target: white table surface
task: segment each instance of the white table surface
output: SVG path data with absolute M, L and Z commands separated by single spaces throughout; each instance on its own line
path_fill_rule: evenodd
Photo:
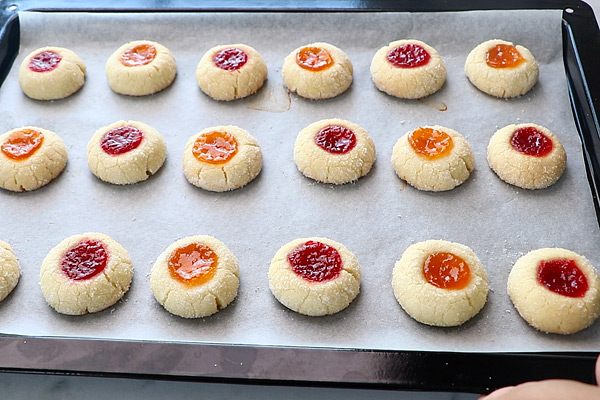
M 34 399 L 38 400 L 71 399 L 103 400 L 117 398 L 135 400 L 155 400 L 168 398 L 174 400 L 194 398 L 211 399 L 229 399 L 233 398 L 254 399 L 282 398 L 287 400 L 308 399 L 348 400 L 368 398 L 374 400 L 394 399 L 399 400 L 420 400 L 424 399 L 441 400 L 476 400 L 479 395 L 460 393 L 405 392 L 376 390 L 291 387 L 183 382 L 114 378 L 102 378 L 71 376 L 4 373 L 0 373 L 0 386 L 3 399 L 10 400 L 16 399 L 23 400 Z M 597 19 L 600 19 L 600 0 L 587 0 L 594 10 Z

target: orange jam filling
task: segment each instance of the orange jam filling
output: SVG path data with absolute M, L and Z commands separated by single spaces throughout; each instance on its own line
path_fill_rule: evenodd
M 223 164 L 230 160 L 237 152 L 238 148 L 238 144 L 234 136 L 224 131 L 214 131 L 202 134 L 195 141 L 192 151 L 193 155 L 200 161 L 212 164 Z
M 209 246 L 199 243 L 191 243 L 191 244 L 178 248 L 172 252 L 168 260 L 168 266 L 170 274 L 174 279 L 191 286 L 201 284 L 207 282 L 214 276 L 218 262 L 218 258 L 215 252 Z
M 511 45 L 503 44 L 498 44 L 486 52 L 486 61 L 487 65 L 493 68 L 514 68 L 525 62 L 525 60 L 518 51 L 515 46 Z
M 1 151 L 9 158 L 19 161 L 25 160 L 33 155 L 42 145 L 44 137 L 43 133 L 36 130 L 28 129 L 24 129 L 11 133 L 1 146 Z
M 120 61 L 123 65 L 128 67 L 141 66 L 148 64 L 154 60 L 157 54 L 156 48 L 150 44 L 139 44 L 128 49 L 123 52 L 120 56 Z
M 453 147 L 453 139 L 445 132 L 429 128 L 418 127 L 408 135 L 408 142 L 416 153 L 430 159 L 435 159 L 443 157 L 449 154 Z
M 326 69 L 332 66 L 334 62 L 331 56 L 327 50 L 323 48 L 319 47 L 303 47 L 297 52 L 296 57 L 296 63 L 302 68 L 311 71 L 321 71 Z
M 423 273 L 427 282 L 439 288 L 451 290 L 457 290 L 462 289 L 467 286 L 470 280 L 470 269 L 467 263 L 460 257 L 452 253 L 444 252 L 433 253 L 428 256 L 423 266 Z

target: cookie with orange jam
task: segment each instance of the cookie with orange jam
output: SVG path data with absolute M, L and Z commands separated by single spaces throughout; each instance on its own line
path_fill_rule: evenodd
M 257 140 L 248 132 L 236 126 L 216 126 L 204 129 L 191 137 L 186 144 L 183 157 L 183 172 L 190 183 L 203 189 L 218 192 L 223 192 L 239 188 L 251 182 L 260 172 L 262 168 L 262 152 Z
M 292 52 L 285 58 L 282 70 L 283 81 L 289 90 L 303 97 L 311 99 L 326 99 L 338 96 L 346 91 L 351 85 L 353 78 L 353 65 L 344 51 L 333 45 L 323 42 L 318 42 L 299 47 Z
M 37 189 L 47 184 L 58 176 L 66 166 L 67 160 L 67 152 L 63 141 L 55 132 L 32 126 L 20 127 L 0 135 L 0 187 L 12 191 L 29 191 Z
M 570 250 L 559 248 L 543 248 L 537 250 L 533 250 L 517 260 L 509 275 L 507 288 L 510 297 L 515 307 L 523 319 L 536 329 L 549 333 L 553 333 L 565 335 L 572 334 L 582 330 L 591 325 L 600 316 L 600 279 L 596 270 L 586 258 Z
M 417 189 L 428 191 L 444 191 L 452 189 L 466 181 L 474 167 L 474 158 L 472 150 L 466 139 L 460 134 L 452 129 L 441 126 L 423 126 L 410 131 L 399 139 L 393 148 L 392 163 L 398 176 Z
M 370 68 L 372 80 L 378 89 L 390 95 L 404 99 L 419 99 L 430 95 L 441 89 L 446 79 L 446 67 L 439 53 L 432 47 L 422 41 L 407 39 L 392 42 L 378 50 L 373 57 Z
M 487 301 L 488 287 L 487 275 L 483 265 L 474 252 L 467 246 L 457 243 L 441 240 L 428 240 L 413 244 L 406 249 L 400 260 L 396 262 L 393 270 L 392 283 L 394 294 L 402 308 L 414 319 L 427 325 L 447 327 L 461 325 L 479 313 Z
M 217 45 L 207 51 L 200 60 L 196 70 L 196 78 L 199 86 L 203 92 L 213 99 L 223 101 L 230 101 L 246 97 L 255 93 L 263 86 L 268 73 L 266 64 L 259 52 L 246 44 Z
M 166 250 L 159 255 L 152 269 L 150 277 L 150 286 L 155 298 L 166 310 L 175 315 L 187 318 L 199 318 L 211 315 L 230 304 L 237 295 L 239 284 L 239 268 L 237 259 L 225 244 L 211 236 L 199 235 L 183 238 L 168 246 Z
M 361 278 L 361 270 L 358 260 L 355 255 L 342 244 L 327 238 L 317 238 L 296 239 L 282 246 L 275 254 L 271 262 L 268 274 L 270 290 L 277 300 L 286 307 L 301 314 L 312 316 L 322 316 L 336 313 L 346 308 L 359 295 Z
M 122 298 L 129 289 L 133 275 L 133 269 L 131 257 L 124 247 L 105 234 L 97 233 L 85 233 L 71 236 L 65 239 L 52 249 L 43 260 L 40 273 L 40 283 L 42 292 L 48 304 L 58 312 L 62 314 L 73 315 L 81 315 L 101 311 L 113 305 Z
M 118 121 L 96 131 L 88 143 L 87 148 L 87 157 L 88 165 L 92 173 L 103 181 L 115 184 L 131 184 L 146 180 L 160 169 L 166 158 L 166 146 L 163 136 L 155 129 L 146 124 L 136 121 Z
M 490 140 L 487 151 L 488 162 L 493 171 L 504 181 L 515 186 L 526 189 L 543 189 L 557 182 L 562 175 L 566 167 L 567 155 L 558 137 L 545 127 L 531 123 L 515 125 L 509 125 L 496 131 Z
M 294 160 L 299 170 L 306 176 L 320 182 L 338 184 L 343 184 L 354 181 L 365 175 L 371 170 L 376 158 L 374 143 L 365 129 L 352 122 L 340 119 L 325 119 L 311 124 L 299 132 L 294 145 Z
M 490 95 L 501 98 L 510 98 L 519 96 L 528 93 L 538 80 L 539 72 L 537 61 L 531 52 L 526 48 L 504 40 L 494 39 L 482 43 L 474 48 L 467 57 L 465 64 L 465 73 L 472 84 L 480 90 Z
M 0 301 L 4 300 L 9 295 L 19 282 L 21 272 L 17 258 L 13 250 L 9 244 L 0 240 Z
M 114 92 L 125 95 L 136 96 L 152 95 L 168 87 L 174 81 L 177 71 L 176 61 L 173 55 L 164 45 L 148 40 L 137 40 L 125 44 L 120 47 L 108 58 L 105 68 L 107 78 L 109 85 Z
M 67 97 L 75 93 L 84 85 L 86 73 L 86 66 L 79 56 L 72 51 L 68 49 L 60 47 L 45 47 L 35 50 L 26 56 L 22 62 L 19 69 L 19 83 L 22 90 L 28 97 L 38 100 L 55 100 Z

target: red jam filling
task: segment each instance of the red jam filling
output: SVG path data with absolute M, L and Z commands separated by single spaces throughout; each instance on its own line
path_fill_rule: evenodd
M 567 297 L 578 298 L 584 297 L 588 289 L 588 284 L 586 276 L 577 265 L 574 259 L 557 259 L 556 260 L 540 261 L 538 267 L 537 278 L 539 283 L 545 286 L 553 292 Z
M 206 162 L 210 164 L 223 164 L 230 160 L 237 152 L 238 148 L 238 144 L 234 136 L 224 131 L 212 131 L 198 136 L 193 147 L 192 152 L 196 159 L 202 162 Z
M 333 126 L 328 126 L 320 130 L 315 137 L 314 141 L 318 146 L 327 151 L 334 154 L 344 154 L 352 150 L 356 144 L 356 137 L 352 130 L 349 129 L 342 126 L 332 125 Z
M 157 54 L 155 46 L 148 44 L 139 44 L 128 49 L 123 52 L 120 56 L 120 62 L 125 66 L 129 67 L 142 66 L 148 64 L 154 60 Z
M 120 155 L 135 149 L 139 146 L 143 139 L 143 132 L 135 127 L 127 125 L 128 126 L 119 127 L 106 132 L 101 139 L 101 147 L 106 154 L 115 155 Z
M 201 284 L 210 280 L 215 274 L 218 262 L 218 256 L 209 246 L 199 243 L 191 243 L 191 244 L 178 248 L 172 252 L 168 260 L 168 266 L 170 274 L 174 279 L 191 286 Z
M 387 60 L 394 66 L 400 68 L 416 68 L 427 64 L 431 57 L 427 50 L 417 44 L 408 43 L 394 48 L 387 55 Z
M 326 69 L 332 66 L 334 62 L 331 56 L 327 50 L 323 48 L 319 47 L 303 47 L 297 52 L 296 57 L 296 63 L 302 68 L 311 71 L 321 71 Z
M 229 71 L 237 70 L 245 65 L 248 59 L 248 55 L 242 50 L 238 48 L 227 48 L 217 52 L 213 58 L 213 63 L 219 68 Z
M 334 248 L 321 242 L 309 241 L 295 248 L 287 257 L 293 271 L 302 278 L 310 282 L 325 282 L 337 278 L 340 274 L 342 270 L 342 260 L 338 251 Z
M 486 61 L 487 65 L 493 68 L 512 68 L 516 67 L 525 62 L 525 60 L 518 51 L 515 46 L 511 45 L 503 44 L 498 44 L 486 52 Z
M 102 242 L 94 239 L 89 239 L 81 242 L 68 250 L 63 256 L 61 262 L 61 271 L 69 278 L 76 281 L 89 279 L 99 274 L 105 269 L 108 258 L 108 254 Z
M 551 152 L 553 148 L 552 140 L 542 132 L 533 127 L 524 127 L 516 130 L 511 137 L 510 144 L 514 149 L 523 154 L 537 157 L 541 157 L 545 156 Z
M 427 282 L 439 288 L 451 290 L 457 290 L 462 289 L 467 286 L 470 281 L 470 269 L 467 263 L 460 257 L 452 253 L 442 252 L 429 254 L 423 266 L 423 273 Z
M 443 157 L 449 154 L 453 148 L 453 142 L 452 137 L 443 131 L 437 130 L 430 128 L 419 127 L 411 132 L 408 136 L 409 143 L 416 153 L 429 159 L 435 159 Z
M 12 133 L 8 137 L 2 144 L 0 148 L 4 155 L 9 158 L 18 161 L 24 160 L 32 156 L 41 146 L 45 137 L 40 131 L 29 129 L 24 129 Z
M 57 68 L 62 58 L 60 54 L 53 51 L 43 51 L 38 53 L 31 58 L 29 62 L 29 69 L 35 72 L 48 72 L 53 70 Z

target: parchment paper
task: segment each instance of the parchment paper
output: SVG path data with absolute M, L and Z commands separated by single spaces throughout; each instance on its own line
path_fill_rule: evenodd
M 12 244 L 24 272 L 17 288 L 0 306 L 0 331 L 8 334 L 275 345 L 412 350 L 499 351 L 600 350 L 600 323 L 569 337 L 539 333 L 519 318 L 506 293 L 506 279 L 513 264 L 523 253 L 542 247 L 565 247 L 588 257 L 595 266 L 600 265 L 599 232 L 567 92 L 561 49 L 561 11 L 432 13 L 428 14 L 380 13 L 279 14 L 275 13 L 121 14 L 21 14 L 22 49 L 0 93 L 0 130 L 33 124 L 56 131 L 66 142 L 70 156 L 66 170 L 52 184 L 31 193 L 0 192 L 0 238 Z M 437 238 L 470 245 L 486 266 L 491 288 L 487 305 L 477 317 L 458 328 L 430 328 L 411 319 L 396 302 L 391 287 L 392 267 L 410 243 Z M 76 317 L 60 315 L 46 305 L 39 288 L 39 268 L 46 253 L 66 236 L 91 231 L 105 232 L 129 250 L 135 264 L 134 283 L 122 301 L 102 313 Z M 333 316 L 314 318 L 303 316 L 282 307 L 269 292 L 267 274 L 270 260 L 280 246 L 294 238 L 324 235 L 345 244 L 359 258 L 363 273 L 361 293 L 348 309 Z M 213 317 L 189 321 L 169 314 L 154 300 L 149 287 L 149 272 L 157 256 L 173 241 L 192 234 L 210 234 L 225 242 L 239 259 L 241 283 L 238 299 Z M 460 131 L 473 146 L 477 167 L 467 182 L 451 191 L 436 194 L 416 190 L 397 179 L 390 162 L 392 146 L 403 133 L 424 124 L 440 124 Z M 352 120 L 367 129 L 377 146 L 377 162 L 369 175 L 352 184 L 337 186 L 316 183 L 298 173 L 292 158 L 294 140 L 300 129 L 317 120 L 334 117 Z M 188 138 L 205 127 L 230 123 L 247 129 L 261 142 L 265 166 L 259 177 L 245 188 L 221 194 L 207 192 L 188 184 L 182 173 L 182 151 Z M 546 190 L 528 191 L 505 184 L 487 167 L 486 150 L 490 136 L 503 125 L 535 121 L 558 134 L 568 153 L 568 167 L 559 182 Z M 166 138 L 169 156 L 163 168 L 146 182 L 127 186 L 105 184 L 89 173 L 84 150 L 94 130 L 120 119 L 142 121 L 158 129 Z M 446 63 L 449 77 L 441 92 L 420 101 L 402 101 L 379 92 L 370 80 L 369 67 L 374 51 L 392 40 L 415 37 L 435 47 Z M 530 48 L 540 64 L 540 80 L 529 94 L 509 101 L 492 98 L 473 87 L 462 72 L 466 54 L 480 42 L 498 37 Z M 354 64 L 354 83 L 347 93 L 329 101 L 310 101 L 287 93 L 282 84 L 281 67 L 284 57 L 296 47 L 316 41 L 327 41 L 345 50 Z M 267 84 L 256 96 L 233 102 L 216 102 L 204 95 L 195 83 L 195 68 L 202 54 L 215 44 L 246 43 L 260 51 L 270 68 Z M 156 95 L 138 98 L 115 95 L 106 84 L 104 61 L 120 44 L 137 39 L 153 39 L 169 47 L 178 61 L 178 76 L 171 87 Z M 33 101 L 21 93 L 17 81 L 18 66 L 27 53 L 46 44 L 71 48 L 86 62 L 88 73 L 84 89 L 65 100 L 46 102 Z

